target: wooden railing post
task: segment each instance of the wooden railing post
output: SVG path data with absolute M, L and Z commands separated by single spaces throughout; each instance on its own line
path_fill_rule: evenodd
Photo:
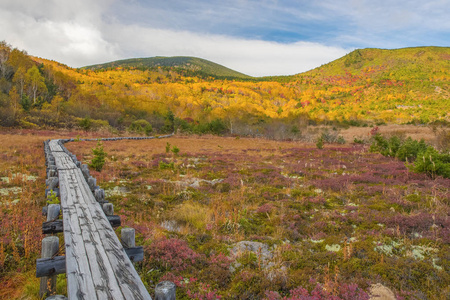
M 176 298 L 176 286 L 173 282 L 169 281 L 164 281 L 157 284 L 155 290 L 155 300 L 175 300 Z
M 45 237 L 42 241 L 42 245 L 41 256 L 43 258 L 50 258 L 54 256 L 58 252 L 59 248 L 59 238 L 56 236 Z M 45 277 L 41 277 L 39 295 L 41 299 L 45 296 L 49 296 L 56 293 L 56 275 L 53 276 Z

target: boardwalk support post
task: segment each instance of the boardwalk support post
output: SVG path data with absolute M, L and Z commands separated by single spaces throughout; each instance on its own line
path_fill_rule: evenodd
M 88 165 L 84 164 L 83 165 L 82 163 L 81 168 L 82 173 L 86 180 L 88 180 L 88 179 L 90 176 L 89 168 Z
M 176 286 L 173 282 L 169 281 L 164 281 L 157 284 L 155 290 L 155 300 L 175 300 L 176 290 Z
M 99 202 L 104 202 L 105 200 L 105 193 L 103 189 L 102 189 L 99 188 L 94 190 L 94 196 L 98 203 Z
M 95 178 L 91 176 L 90 176 L 87 181 L 88 184 L 91 191 L 94 192 L 96 185 L 96 178 Z
M 43 258 L 50 258 L 54 256 L 58 252 L 59 248 L 59 238 L 56 236 L 45 237 L 42 241 L 42 245 L 41 256 Z M 52 294 L 56 293 L 56 275 L 52 276 L 46 277 L 41 277 L 39 295 L 41 299 L 46 295 L 48 296 Z
M 122 228 L 121 233 L 121 237 L 122 241 L 125 245 L 124 244 L 125 248 L 130 248 L 135 247 L 135 229 L 133 228 Z
M 58 177 L 51 177 L 46 180 L 46 184 L 48 185 L 48 189 L 53 190 L 59 186 L 59 181 Z
M 56 220 L 59 216 L 60 212 L 60 205 L 58 204 L 51 204 L 48 206 L 47 213 L 47 221 L 52 221 Z
M 104 203 L 102 206 L 104 212 L 106 216 L 110 216 L 114 215 L 114 207 L 112 203 Z

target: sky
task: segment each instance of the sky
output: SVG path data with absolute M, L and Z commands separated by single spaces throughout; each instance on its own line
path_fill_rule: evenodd
M 422 46 L 450 46 L 450 0 L 247 0 L 48 0 L 0 0 L 0 39 L 29 54 L 63 63 L 71 67 L 78 67 L 129 58 L 161 56 L 194 56 L 210 60 L 251 76 L 290 75 L 306 71 L 336 59 L 358 48 L 396 48 Z

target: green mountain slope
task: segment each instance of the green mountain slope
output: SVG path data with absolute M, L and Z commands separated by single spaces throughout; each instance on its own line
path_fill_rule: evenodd
M 434 119 L 449 118 L 450 96 L 450 47 L 415 47 L 390 50 L 380 49 L 362 49 L 356 50 L 334 61 L 307 72 L 298 74 L 288 80 L 300 90 L 310 90 L 308 99 L 302 99 L 303 107 L 313 105 L 314 109 L 311 113 L 330 117 L 330 111 L 333 118 L 344 119 L 380 119 L 400 123 L 409 119 L 424 123 Z M 341 109 L 344 105 L 347 109 Z
M 94 70 L 115 68 L 119 67 L 126 68 L 151 69 L 159 67 L 176 68 L 174 69 L 187 71 L 188 75 L 205 76 L 210 76 L 218 78 L 238 78 L 247 79 L 251 77 L 215 63 L 201 58 L 177 56 L 178 57 L 162 57 L 136 58 L 123 60 L 83 67 L 86 69 Z
M 432 76 L 448 75 L 450 68 L 450 47 L 411 47 L 391 50 L 370 48 L 355 50 L 341 58 L 303 74 L 328 76 L 341 75 L 348 73 L 357 74 L 362 74 L 369 68 L 375 69 L 375 77 L 388 77 L 395 80 L 428 79 Z

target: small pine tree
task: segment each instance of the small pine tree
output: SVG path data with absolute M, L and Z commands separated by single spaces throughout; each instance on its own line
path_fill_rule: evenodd
M 108 154 L 104 151 L 102 143 L 99 141 L 98 140 L 97 147 L 92 149 L 93 155 L 94 153 L 94 157 L 92 160 L 90 165 L 89 166 L 93 168 L 97 171 L 100 172 L 102 169 L 105 163 L 105 159 L 107 155 Z
M 175 156 L 177 156 L 180 150 L 178 147 L 175 146 L 174 145 L 170 151 L 173 153 L 174 153 Z
M 324 143 L 323 144 L 323 139 L 321 136 L 316 143 L 317 148 L 319 149 L 323 149 Z

